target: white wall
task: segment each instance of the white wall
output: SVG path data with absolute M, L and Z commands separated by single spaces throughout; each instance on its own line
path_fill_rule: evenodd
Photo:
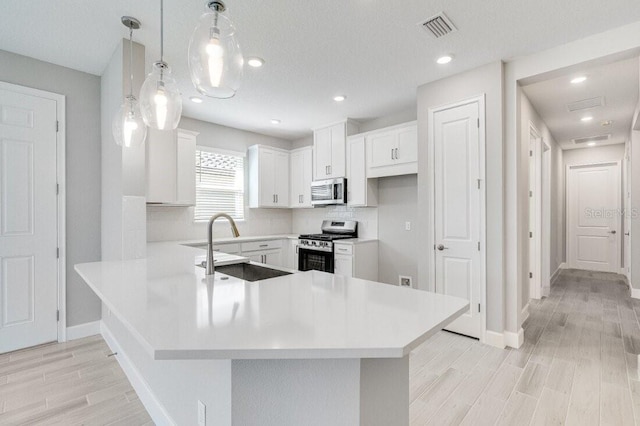
M 540 137 L 550 146 L 550 242 L 549 265 L 550 273 L 553 274 L 564 260 L 565 235 L 564 228 L 565 224 L 564 201 L 564 174 L 563 152 L 546 125 L 522 90 L 518 87 L 520 99 L 520 131 L 518 143 L 528 147 L 530 140 L 530 125 L 534 126 Z M 520 309 L 524 308 L 529 301 L 530 297 L 529 278 L 523 276 Z M 523 248 L 524 258 L 529 260 L 529 246 L 528 241 Z M 524 212 L 527 218 L 520 218 L 529 223 L 529 209 Z M 525 185 L 529 186 L 529 174 Z M 528 275 L 528 267 L 522 272 Z
M 100 78 L 92 75 L 0 50 L 0 80 L 6 82 L 65 95 L 66 99 L 66 195 L 67 248 L 66 259 L 67 293 L 66 301 L 67 311 L 67 327 L 100 319 L 100 301 L 72 268 L 74 264 L 100 260 L 101 245 L 100 240 L 101 205 L 100 196 L 101 179 L 100 174 Z
M 378 238 L 378 212 L 376 208 L 354 208 L 346 206 L 329 206 L 310 209 L 294 209 L 292 212 L 292 232 L 295 234 L 320 233 L 322 220 L 354 220 L 358 221 L 358 236 L 362 238 L 370 238 L 374 239 Z
M 625 154 L 625 144 L 619 144 L 596 147 L 591 147 L 565 150 L 564 155 L 564 159 L 565 165 L 572 165 L 589 164 L 613 161 L 622 161 Z
M 418 197 L 418 222 L 417 235 L 418 241 L 427 242 L 431 240 L 430 193 L 433 187 L 432 179 L 428 172 L 428 140 L 429 128 L 428 115 L 431 108 L 453 103 L 485 94 L 486 104 L 486 195 L 487 211 L 486 215 L 487 279 L 487 329 L 503 333 L 504 299 L 505 288 L 503 280 L 503 235 L 511 230 L 503 228 L 503 181 L 502 177 L 503 123 L 502 85 L 503 81 L 503 67 L 501 62 L 495 62 L 457 75 L 423 85 L 418 88 L 418 130 L 419 142 Z M 420 288 L 433 290 L 434 283 L 429 282 L 428 259 L 432 252 L 427 248 L 418 253 L 418 283 Z
M 195 240 L 206 240 L 207 223 L 202 222 L 198 223 L 193 222 L 193 207 L 147 206 L 147 241 Z M 180 121 L 179 128 L 199 132 L 197 140 L 198 145 L 206 146 L 245 153 L 249 146 L 259 144 L 285 149 L 291 149 L 291 142 L 285 140 L 193 119 L 184 116 Z M 250 209 L 246 206 L 249 197 L 245 196 L 245 220 L 237 223 L 241 235 L 246 236 L 255 235 L 288 234 L 292 232 L 292 214 L 290 209 Z M 223 224 L 214 227 L 214 237 L 231 237 L 229 227 Z M 249 178 L 245 178 L 245 191 L 248 191 Z M 248 174 L 248 168 L 244 171 Z

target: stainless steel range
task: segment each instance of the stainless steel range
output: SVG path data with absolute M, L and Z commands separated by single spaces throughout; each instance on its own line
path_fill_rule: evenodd
M 299 236 L 298 263 L 298 267 L 299 271 L 317 270 L 334 273 L 334 248 L 333 241 L 352 238 L 357 238 L 357 221 L 347 221 L 325 220 L 322 224 L 321 228 L 322 234 L 304 234 Z

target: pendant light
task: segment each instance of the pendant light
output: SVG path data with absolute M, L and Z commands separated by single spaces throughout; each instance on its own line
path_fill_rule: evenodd
M 204 95 L 215 98 L 232 98 L 241 84 L 244 62 L 240 47 L 237 41 L 235 28 L 229 18 L 222 14 L 227 8 L 221 0 L 215 0 L 205 3 L 209 10 L 200 17 L 189 42 L 188 55 L 188 61 L 191 79 L 196 89 Z
M 122 23 L 129 29 L 129 48 L 130 52 L 129 63 L 129 73 L 130 77 L 129 86 L 129 93 L 126 97 L 118 112 L 115 116 L 112 123 L 112 130 L 115 141 L 118 145 L 128 148 L 141 145 L 146 138 L 147 128 L 143 121 L 138 103 L 136 98 L 133 94 L 133 41 L 132 43 L 133 29 L 140 29 L 140 23 L 136 18 L 124 16 L 121 19 Z
M 171 73 L 170 67 L 164 60 L 163 52 L 164 47 L 163 8 L 163 0 L 160 0 L 161 32 L 160 48 L 161 54 L 160 60 L 154 63 L 151 73 L 148 75 L 141 88 L 140 95 L 140 106 L 143 119 L 148 126 L 160 130 L 169 130 L 176 129 L 181 118 L 182 106 L 182 99 L 176 82 Z

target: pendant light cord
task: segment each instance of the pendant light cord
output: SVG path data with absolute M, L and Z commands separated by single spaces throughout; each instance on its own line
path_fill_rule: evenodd
M 161 52 L 161 61 L 164 62 L 163 56 L 164 48 L 164 39 L 163 18 L 164 13 L 163 6 L 163 0 L 160 0 L 160 16 L 161 26 L 160 30 L 161 34 L 160 48 Z
M 133 44 L 132 40 L 133 32 L 133 27 L 130 27 L 130 60 L 129 64 L 130 80 L 130 92 L 129 94 L 130 98 L 133 98 L 133 77 L 134 79 L 133 72 Z

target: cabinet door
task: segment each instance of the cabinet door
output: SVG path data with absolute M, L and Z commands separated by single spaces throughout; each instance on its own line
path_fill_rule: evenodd
M 177 170 L 177 190 L 176 203 L 183 205 L 195 205 L 196 201 L 196 176 L 195 163 L 196 141 L 196 135 L 185 134 L 178 131 L 178 135 L 176 148 Z
M 282 250 L 277 250 L 275 251 L 265 252 L 264 257 L 265 255 L 265 264 L 274 266 L 279 267 L 283 267 L 283 255 Z
M 367 145 L 369 167 L 371 168 L 388 166 L 394 164 L 395 150 L 397 147 L 397 134 L 395 131 L 383 132 L 385 133 L 374 134 L 367 136 L 368 146 Z
M 354 206 L 365 206 L 367 202 L 366 198 L 367 190 L 366 168 L 365 149 L 365 136 L 357 136 L 355 137 L 350 137 L 347 142 L 347 176 L 348 204 Z
M 303 168 L 304 152 L 300 151 L 291 154 L 290 159 L 290 207 L 294 208 L 298 208 L 302 206 L 303 176 Z
M 175 203 L 177 190 L 176 183 L 177 170 L 176 153 L 176 130 L 165 131 L 149 128 L 149 132 L 146 145 L 147 154 L 146 158 L 147 164 L 147 203 Z
M 246 253 L 248 254 L 243 254 L 244 257 L 248 257 L 250 261 L 259 263 L 263 263 L 264 259 L 263 254 L 261 253 L 250 253 L 252 254 Z
M 331 127 L 331 161 L 329 169 L 329 177 L 333 178 L 346 176 L 346 123 L 342 123 Z
M 311 184 L 313 180 L 312 170 L 313 162 L 313 154 L 312 149 L 307 149 L 303 151 L 302 164 L 301 194 L 301 202 L 300 207 L 312 207 L 311 200 Z
M 398 130 L 397 139 L 397 149 L 396 164 L 416 162 L 418 157 L 417 148 L 418 143 L 417 126 L 413 125 Z
M 330 178 L 329 169 L 332 159 L 332 133 L 331 128 L 325 128 L 314 131 L 314 138 L 314 180 L 320 180 Z
M 259 179 L 258 183 L 259 189 L 259 204 L 263 207 L 272 207 L 276 205 L 275 200 L 275 176 L 276 154 L 274 151 L 266 149 L 259 149 Z
M 275 206 L 285 208 L 289 207 L 289 154 L 282 152 L 275 152 L 273 173 L 274 179 L 274 192 L 276 196 L 275 201 Z
M 334 257 L 334 274 L 341 275 L 349 277 L 353 277 L 353 260 L 352 256 L 335 254 Z

